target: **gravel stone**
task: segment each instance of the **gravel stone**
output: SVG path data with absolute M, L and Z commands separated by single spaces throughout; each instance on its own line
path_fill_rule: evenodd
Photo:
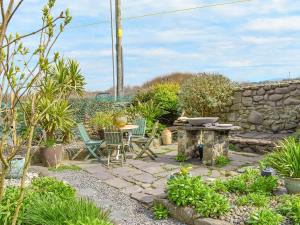
M 67 182 L 71 185 L 76 188 L 80 194 L 80 190 L 95 190 L 87 197 L 91 200 L 95 202 L 98 206 L 111 211 L 111 219 L 116 222 L 117 225 L 183 225 L 183 224 L 170 218 L 170 219 L 158 221 L 153 218 L 153 214 L 141 204 L 127 195 L 122 193 L 121 191 L 106 184 L 98 180 L 98 179 L 83 171 L 66 171 L 57 173 L 51 172 L 50 175 Z M 77 182 L 79 180 L 82 182 Z

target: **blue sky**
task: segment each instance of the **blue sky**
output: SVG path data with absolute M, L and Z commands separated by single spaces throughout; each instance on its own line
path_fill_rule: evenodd
M 126 85 L 137 85 L 157 76 L 173 72 L 217 72 L 223 74 L 236 81 L 260 81 L 270 79 L 290 78 L 300 77 L 300 0 L 254 0 L 250 2 L 228 6 L 200 9 L 187 12 L 151 17 L 135 20 L 123 21 L 123 41 L 125 81 Z M 60 52 L 67 57 L 75 58 L 79 61 L 87 83 L 86 90 L 102 90 L 112 86 L 110 23 L 100 23 L 93 26 L 77 27 L 83 25 L 109 20 L 109 0 L 57 0 L 56 13 L 65 8 L 69 8 L 74 19 L 56 45 L 55 50 Z M 228 2 L 232 0 L 122 0 L 123 17 L 127 17 L 163 11 L 180 9 L 216 3 Z M 41 0 L 26 0 L 18 14 L 12 22 L 11 31 L 17 30 L 21 33 L 25 33 L 39 27 L 40 23 L 42 5 L 47 1 Z M 29 46 L 34 46 L 38 41 L 37 37 L 23 40 Z

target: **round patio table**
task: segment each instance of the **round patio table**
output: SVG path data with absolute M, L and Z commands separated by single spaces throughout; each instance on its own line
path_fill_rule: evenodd
M 119 129 L 124 132 L 127 132 L 128 134 L 128 140 L 127 144 L 129 145 L 131 140 L 132 134 L 132 130 L 136 129 L 140 126 L 136 125 L 132 125 L 128 124 L 130 125 L 125 125 L 124 127 L 120 127 Z

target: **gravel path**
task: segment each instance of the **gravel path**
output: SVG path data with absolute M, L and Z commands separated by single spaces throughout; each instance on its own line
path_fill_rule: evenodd
M 78 172 L 70 171 L 63 171 L 65 172 L 53 173 L 53 172 L 48 175 L 54 176 L 59 179 L 67 182 L 71 185 L 76 188 L 78 193 L 82 196 L 87 197 L 93 201 L 99 206 L 105 209 L 111 210 L 111 216 L 112 220 L 116 222 L 117 225 L 183 225 L 183 224 L 172 219 L 158 221 L 153 219 L 153 214 L 137 201 L 122 193 L 121 193 L 116 189 L 107 185 L 96 178 L 87 173 L 82 171 Z

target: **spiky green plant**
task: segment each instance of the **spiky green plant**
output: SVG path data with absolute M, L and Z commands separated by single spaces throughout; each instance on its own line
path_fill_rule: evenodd
M 279 144 L 274 152 L 270 154 L 264 159 L 262 163 L 264 166 L 268 166 L 274 168 L 278 173 L 280 175 L 284 177 L 296 178 L 300 178 L 300 143 L 297 142 L 295 138 L 291 137 L 286 139 L 285 139 L 281 142 Z

